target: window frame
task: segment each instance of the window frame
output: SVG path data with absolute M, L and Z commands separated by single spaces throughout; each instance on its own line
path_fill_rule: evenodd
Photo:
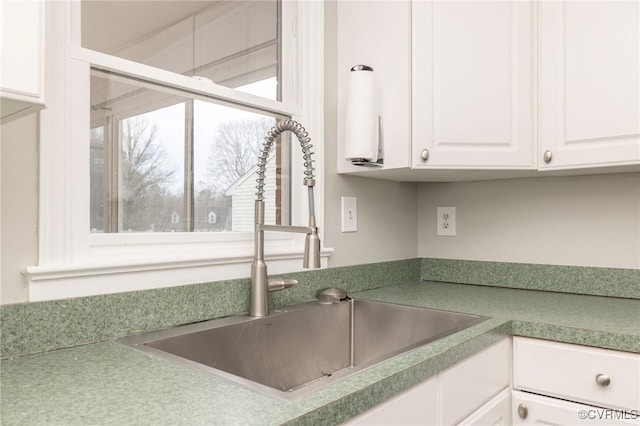
M 40 113 L 39 264 L 26 269 L 30 302 L 174 286 L 227 279 L 248 277 L 253 254 L 253 233 L 153 233 L 91 234 L 89 222 L 89 76 L 91 67 L 142 79 L 207 98 L 212 97 L 238 105 L 244 105 L 281 115 L 290 116 L 304 124 L 311 136 L 317 165 L 323 162 L 323 46 L 324 6 L 321 2 L 283 1 L 281 30 L 283 55 L 280 59 L 283 72 L 282 102 L 267 99 L 218 85 L 83 48 L 80 43 L 80 2 L 76 0 L 50 3 L 47 8 L 46 64 L 47 68 L 47 108 Z M 303 236 L 285 233 L 267 233 L 265 253 L 272 274 L 301 270 Z M 291 223 L 306 224 L 306 192 L 302 187 L 303 163 L 293 139 L 291 166 Z M 317 208 L 321 213 L 323 202 L 323 170 L 317 168 L 315 193 Z M 322 263 L 325 268 L 331 249 L 322 249 Z M 322 237 L 322 214 L 317 218 Z

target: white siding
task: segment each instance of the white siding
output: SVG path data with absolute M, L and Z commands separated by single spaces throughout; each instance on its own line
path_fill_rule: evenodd
M 254 202 L 256 198 L 256 171 L 252 170 L 248 175 L 242 178 L 242 180 L 235 189 L 232 198 L 232 231 L 247 231 L 252 232 L 254 223 Z M 273 154 L 267 163 L 267 169 L 265 179 L 265 223 L 270 224 L 275 224 L 275 214 L 276 166 L 276 158 Z

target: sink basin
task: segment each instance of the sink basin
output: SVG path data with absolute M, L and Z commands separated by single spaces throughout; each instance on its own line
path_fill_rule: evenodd
M 207 371 L 255 390 L 277 397 L 288 399 L 302 395 L 420 345 L 430 342 L 484 321 L 487 317 L 373 301 L 352 299 L 333 304 L 305 303 L 284 308 L 266 317 L 256 318 L 243 316 L 223 318 L 120 339 L 121 342 L 147 352 Z

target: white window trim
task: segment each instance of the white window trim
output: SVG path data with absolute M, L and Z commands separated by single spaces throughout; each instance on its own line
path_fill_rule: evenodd
M 78 28 L 73 28 L 72 23 L 79 23 L 79 1 L 71 0 L 47 9 L 47 108 L 40 114 L 39 263 L 26 269 L 30 302 L 182 285 L 203 282 L 248 277 L 253 254 L 253 235 L 249 233 L 89 234 L 89 149 L 88 138 L 89 116 L 88 99 L 90 63 L 107 70 L 124 70 L 134 76 L 156 75 L 173 86 L 205 95 L 213 95 L 223 100 L 241 101 L 275 113 L 291 114 L 307 128 L 314 146 L 316 164 L 323 164 L 323 47 L 324 7 L 322 2 L 282 2 L 297 5 L 297 16 L 284 7 L 282 32 L 291 31 L 291 37 L 283 36 L 284 49 L 293 49 L 290 43 L 299 44 L 294 51 L 303 58 L 284 58 L 283 70 L 292 70 L 298 96 L 293 103 L 280 103 L 133 62 L 81 48 Z M 302 270 L 303 236 L 281 233 L 268 233 L 265 251 L 270 275 Z M 303 176 L 300 151 L 295 143 L 292 149 L 292 224 L 306 224 L 306 193 L 301 185 Z M 322 235 L 324 194 L 322 167 L 317 167 L 315 192 L 318 224 Z M 322 264 L 325 268 L 331 249 L 323 248 Z M 293 87 L 284 88 L 283 98 L 290 99 Z

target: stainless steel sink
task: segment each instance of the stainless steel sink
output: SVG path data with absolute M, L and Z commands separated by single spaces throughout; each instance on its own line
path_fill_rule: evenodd
M 210 372 L 256 390 L 281 398 L 290 399 L 304 394 L 420 345 L 430 342 L 484 321 L 487 317 L 380 302 L 353 299 L 333 304 L 306 303 L 285 308 L 267 317 L 229 317 L 119 339 L 124 343 L 144 351 Z

